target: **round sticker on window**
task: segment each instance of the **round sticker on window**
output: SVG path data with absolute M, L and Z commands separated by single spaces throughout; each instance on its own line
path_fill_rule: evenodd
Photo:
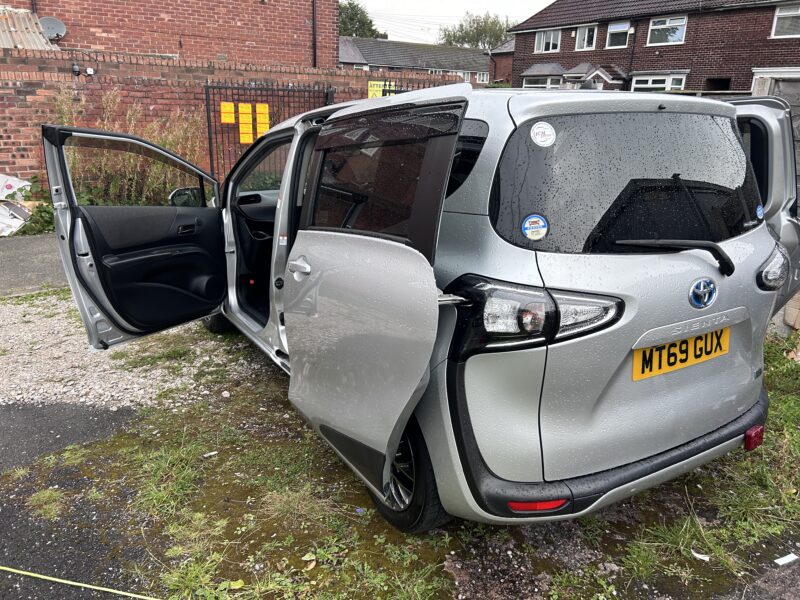
M 758 204 L 756 208 L 756 214 L 759 220 L 763 219 L 764 217 L 764 208 L 762 204 Z
M 547 234 L 549 230 L 549 224 L 545 217 L 535 214 L 527 217 L 522 224 L 522 232 L 525 236 L 527 238 L 534 241 L 542 240 Z
M 531 137 L 534 143 L 541 147 L 550 147 L 556 142 L 556 132 L 552 125 L 546 122 L 536 122 L 531 129 Z

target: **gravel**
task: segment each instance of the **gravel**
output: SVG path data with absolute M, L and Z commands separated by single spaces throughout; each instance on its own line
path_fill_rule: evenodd
M 185 386 L 187 391 L 177 403 L 189 401 L 209 392 L 195 385 L 193 376 L 201 367 L 206 368 L 215 361 L 208 355 L 218 346 L 212 339 L 193 341 L 192 349 L 200 358 L 193 364 L 182 365 L 178 372 L 168 364 L 132 369 L 126 366 L 123 360 L 112 358 L 115 351 L 90 351 L 85 332 L 71 298 L 64 300 L 64 294 L 54 293 L 0 300 L 0 383 L 0 405 L 70 403 L 116 410 L 122 407 L 164 404 L 155 398 L 162 392 Z M 171 336 L 185 334 L 188 329 L 202 326 L 195 323 L 159 335 L 162 340 L 150 337 L 120 347 L 127 352 L 135 353 L 154 341 L 161 341 L 168 348 Z

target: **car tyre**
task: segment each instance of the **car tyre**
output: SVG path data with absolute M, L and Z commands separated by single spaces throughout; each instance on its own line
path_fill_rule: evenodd
M 217 313 L 203 318 L 202 322 L 205 328 L 211 333 L 220 334 L 233 330 L 234 328 L 233 324 L 221 313 Z
M 425 442 L 418 424 L 412 417 L 401 440 L 392 469 L 392 483 L 390 483 L 390 507 L 370 491 L 370 495 L 377 510 L 391 525 L 402 532 L 411 534 L 424 532 L 442 526 L 452 519 L 440 502 L 432 464 Z M 413 475 L 413 485 L 409 485 L 409 474 Z

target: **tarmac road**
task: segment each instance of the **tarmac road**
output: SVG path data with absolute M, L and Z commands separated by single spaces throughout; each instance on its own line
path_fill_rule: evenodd
M 16 236 L 0 238 L 0 297 L 33 292 L 46 287 L 62 287 L 67 285 L 58 249 L 56 235 L 52 233 L 33 236 Z

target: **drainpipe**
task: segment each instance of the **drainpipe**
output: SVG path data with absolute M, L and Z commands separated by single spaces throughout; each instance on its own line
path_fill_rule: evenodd
M 631 19 L 634 29 L 633 38 L 631 41 L 631 49 L 628 68 L 627 74 L 628 84 L 628 90 L 630 90 L 632 86 L 632 79 L 631 72 L 633 68 L 634 58 L 636 46 L 636 40 L 639 28 L 639 22 Z
M 492 70 L 492 76 L 490 79 L 489 83 L 493 83 L 496 78 L 496 59 L 493 57 L 491 49 L 488 52 L 488 54 L 490 61 L 494 67 Z
M 36 0 L 31 0 L 31 12 L 34 14 L 38 13 L 37 12 L 37 5 Z
M 317 66 L 317 0 L 312 0 L 312 67 L 316 68 Z

